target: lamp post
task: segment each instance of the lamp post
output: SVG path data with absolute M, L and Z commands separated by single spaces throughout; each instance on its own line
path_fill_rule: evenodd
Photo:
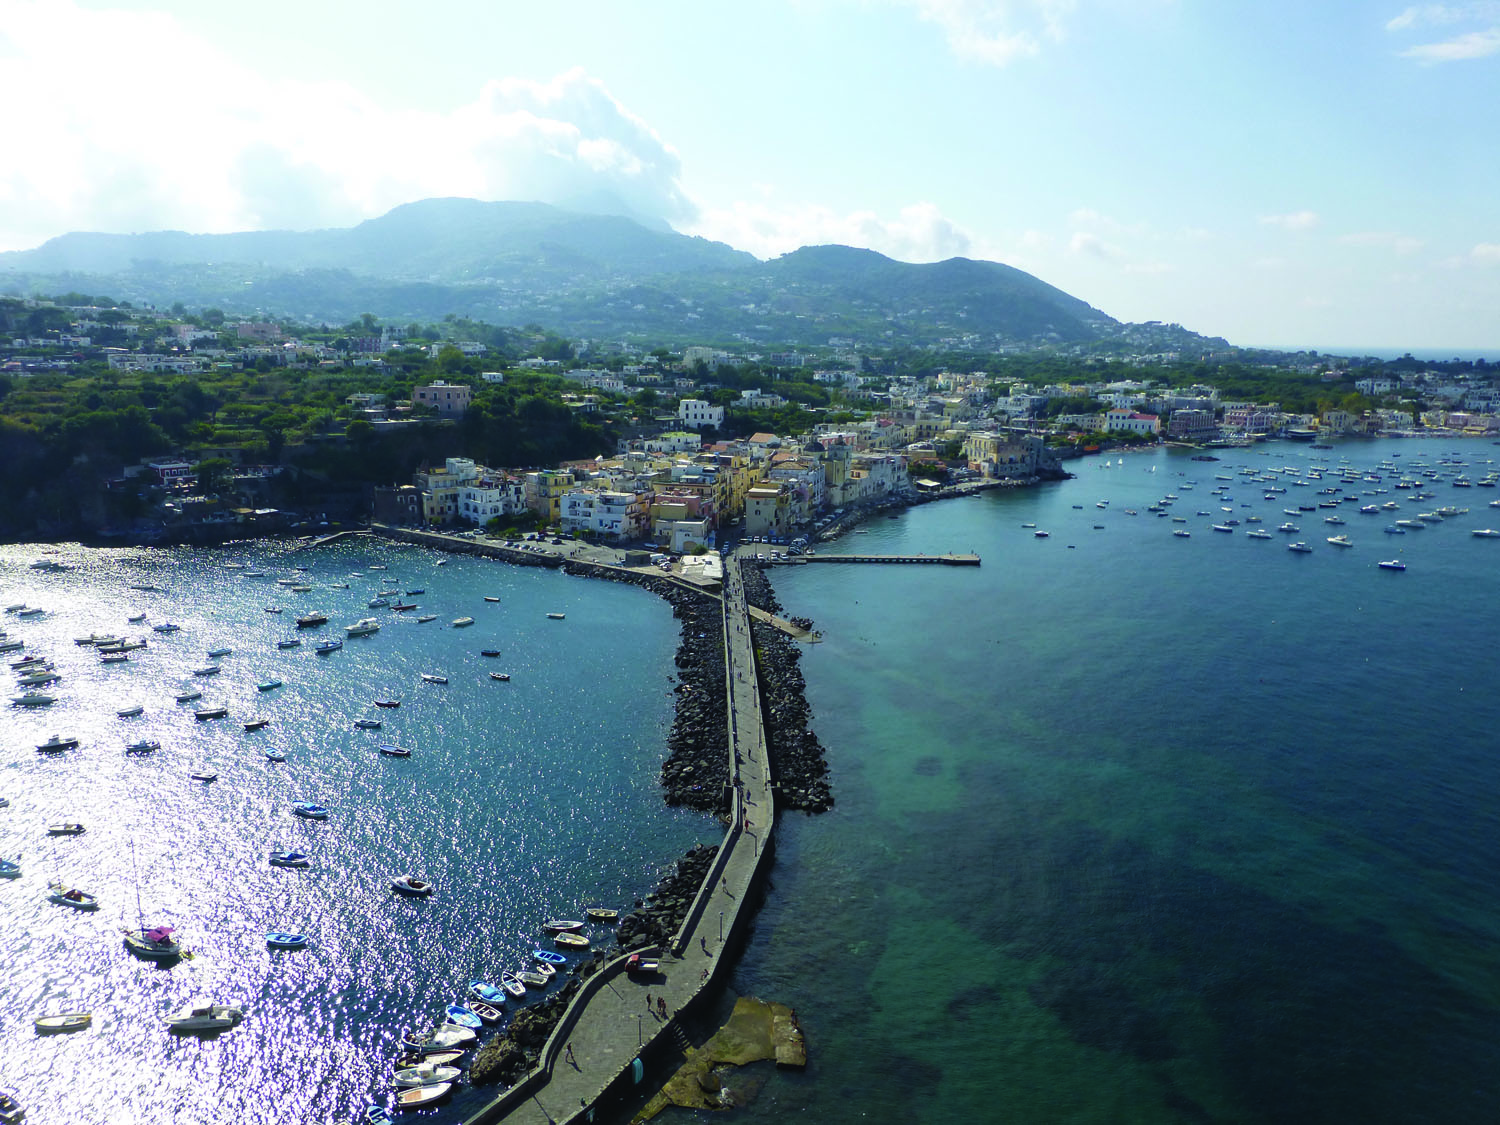
M 719 911 L 719 939 L 722 944 L 723 938 L 723 927 L 724 911 Z

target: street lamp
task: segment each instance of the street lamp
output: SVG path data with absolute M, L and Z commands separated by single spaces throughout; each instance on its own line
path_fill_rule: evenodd
M 724 911 L 719 911 L 719 939 L 722 944 L 723 938 L 723 927 Z

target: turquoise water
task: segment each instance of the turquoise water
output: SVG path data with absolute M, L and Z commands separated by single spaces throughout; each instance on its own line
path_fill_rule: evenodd
M 838 807 L 827 816 L 783 821 L 774 885 L 734 984 L 739 991 L 793 1003 L 806 1029 L 811 1061 L 806 1074 L 744 1075 L 760 1092 L 746 1113 L 755 1120 L 1103 1122 L 1500 1121 L 1500 776 L 1493 743 L 1500 716 L 1493 685 L 1500 541 L 1471 538 L 1471 528 L 1500 525 L 1495 489 L 1426 482 L 1435 499 L 1417 502 L 1393 480 L 1343 484 L 1335 473 L 1270 499 L 1239 468 L 1406 465 L 1461 457 L 1477 482 L 1500 450 L 1485 443 L 1378 441 L 1319 451 L 1291 444 L 1230 451 L 1210 465 L 1168 451 L 1075 463 L 1074 481 L 922 507 L 824 549 L 849 552 L 978 551 L 983 568 L 806 566 L 773 574 L 786 612 L 812 616 L 826 638 L 803 658 L 816 727 L 829 752 Z M 1329 510 L 1282 515 L 1333 486 L 1366 495 L 1336 511 L 1346 525 L 1324 525 Z M 1469 513 L 1397 538 L 1380 529 L 1441 505 L 1469 506 Z M 1170 492 L 1180 525 L 1146 510 Z M 1215 534 L 1211 522 L 1253 515 L 1264 521 Z M 1361 516 L 1358 505 L 1390 501 L 1402 509 Z M 1312 554 L 1288 553 L 1287 538 L 1307 540 Z M 1403 573 L 1375 567 L 1395 556 L 1409 564 Z M 1355 544 L 1341 551 L 1324 540 L 1340 532 Z M 1270 541 L 1245 537 L 1253 526 L 1274 530 Z
M 434 1024 L 471 981 L 523 966 L 546 918 L 577 916 L 585 903 L 629 907 L 689 845 L 718 835 L 711 819 L 663 805 L 657 780 L 672 713 L 671 674 L 678 629 L 665 602 L 633 588 L 489 562 L 368 541 L 289 553 L 283 544 L 208 552 L 65 549 L 55 557 L 77 569 L 51 575 L 28 569 L 40 548 L 0 549 L 0 603 L 44 606 L 44 616 L 0 619 L 26 650 L 51 656 L 63 675 L 50 708 L 0 712 L 0 855 L 22 855 L 23 878 L 0 882 L 0 1083 L 19 1091 L 33 1122 L 172 1121 L 185 1124 L 339 1121 L 382 1088 L 401 1033 Z M 168 970 L 135 960 L 121 945 L 120 926 L 135 924 L 137 888 L 147 922 L 175 924 L 195 957 Z M 242 1026 L 215 1039 L 174 1039 L 161 1019 L 199 993 L 249 1008 Z M 98 631 L 145 635 L 150 647 L 108 667 L 72 639 Z M 94 1027 L 67 1037 L 37 1038 L 30 1023 L 37 1014 L 76 1007 L 94 1011 Z M 102 897 L 100 910 L 88 915 L 46 902 L 46 883 L 58 875 Z M 383 629 L 321 657 L 312 643 L 372 614 Z M 365 604 L 382 590 L 421 590 L 419 610 L 401 614 Z M 406 871 L 433 880 L 431 900 L 398 899 L 388 880 Z M 266 930 L 307 932 L 314 946 L 302 952 L 268 952 Z M 272 847 L 301 848 L 315 860 L 307 871 L 271 869 Z M 80 748 L 50 757 L 34 749 L 53 732 L 79 737 Z M 317 824 L 290 815 L 292 801 L 322 802 L 332 814 Z M 327 626 L 297 633 L 294 614 L 317 608 L 330 614 Z M 86 824 L 83 836 L 50 839 L 44 826 L 63 819 Z M 151 757 L 126 757 L 125 744 L 149 737 L 163 746 Z M 217 647 L 231 647 L 215 677 L 194 677 Z M 195 721 L 193 707 L 223 703 L 227 719 Z M 411 759 L 381 757 L 379 743 L 411 747 Z M 471 1096 L 458 1098 L 436 1119 L 459 1120 Z M 174 703 L 183 687 L 202 690 L 202 703 Z M 357 717 L 381 718 L 381 731 L 354 730 Z M 211 785 L 188 779 L 202 767 L 219 772 Z M 145 714 L 124 720 L 115 711 L 138 701 Z M 276 640 L 301 635 L 301 648 L 278 651 Z M 170 620 L 182 631 L 163 636 L 148 626 Z M 264 716 L 271 725 L 247 734 L 243 721 Z M 375 709 L 374 699 L 400 699 L 399 709 Z M 477 620 L 469 629 L 448 624 L 463 614 Z M 278 578 L 315 587 L 294 594 Z M 423 683 L 422 674 L 447 675 L 448 684 Z

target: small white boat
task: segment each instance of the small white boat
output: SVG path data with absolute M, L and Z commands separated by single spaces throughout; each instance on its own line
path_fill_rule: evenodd
M 21 872 L 21 868 L 18 857 L 14 860 L 0 858 L 0 878 L 16 878 L 20 876 Z
M 582 950 L 590 948 L 590 942 L 588 938 L 580 934 L 568 932 L 562 932 L 553 934 L 553 940 L 556 945 L 572 949 Z
M 31 691 L 12 699 L 13 704 L 24 707 L 45 706 L 56 702 L 56 697 L 40 692 Z
M 365 618 L 345 627 L 345 632 L 348 637 L 366 636 L 378 632 L 380 628 L 379 622 L 373 618 Z
M 427 623 L 436 620 L 436 615 L 429 614 L 420 616 L 416 619 L 418 623 Z
M 90 1025 L 92 1017 L 89 1011 L 74 1011 L 38 1016 L 34 1021 L 35 1030 L 40 1034 L 50 1034 L 69 1033 L 84 1029 Z
M 234 1027 L 243 1019 L 245 1013 L 240 1008 L 217 1003 L 207 998 L 198 998 L 167 1018 L 166 1022 L 173 1031 L 191 1033 L 218 1031 Z
M 98 908 L 98 897 L 90 893 L 67 885 L 58 880 L 54 880 L 48 883 L 48 900 L 54 903 L 71 907 L 80 910 L 93 910 Z
M 550 920 L 542 924 L 541 929 L 552 934 L 571 932 L 576 932 L 582 930 L 584 923 L 578 920 Z
M 379 747 L 379 752 L 383 755 L 401 758 L 410 758 L 412 753 L 410 749 L 391 744 L 384 744 Z
M 448 684 L 448 679 L 446 676 L 437 674 L 422 674 L 420 679 L 424 682 L 434 684 Z
M 403 874 L 393 879 L 391 883 L 392 889 L 404 895 L 425 897 L 432 893 L 434 887 L 431 883 L 407 874 Z
M 474 618 L 465 616 L 456 619 L 451 622 L 453 627 L 466 627 L 474 624 Z
M 156 740 L 141 740 L 127 744 L 125 748 L 125 753 L 144 755 L 153 753 L 161 748 L 161 743 Z
M 400 1109 L 411 1109 L 435 1103 L 449 1094 L 454 1086 L 451 1082 L 440 1082 L 432 1084 L 402 1089 L 395 1096 Z
M 190 773 L 190 779 L 197 781 L 207 783 L 217 780 L 218 776 L 217 772 L 204 770 Z
M 549 982 L 549 977 L 539 972 L 532 970 L 520 970 L 515 973 L 516 978 L 529 988 L 545 988 Z
M 1327 542 L 1335 546 L 1346 548 L 1352 547 L 1352 543 L 1347 535 L 1335 535 L 1327 538 Z
M 176 695 L 176 702 L 181 703 L 191 702 L 202 698 L 202 691 L 194 690 L 187 690 Z
M 1472 537 L 1495 538 L 1500 538 L 1500 530 L 1485 528 L 1487 529 L 1476 529 L 1471 531 Z
M 144 622 L 146 618 L 146 614 L 142 612 L 127 617 L 128 623 L 136 624 Z
M 223 647 L 210 650 L 207 655 L 211 659 L 216 659 L 232 654 L 232 648 Z
M 295 639 L 284 640 L 277 642 L 278 649 L 286 650 L 298 647 L 302 644 L 301 639 Z
M 1406 568 L 1406 564 L 1397 558 L 1392 560 L 1385 560 L 1377 562 L 1378 568 L 1390 570 L 1404 571 Z
M 431 1086 L 444 1083 L 450 1083 L 460 1075 L 459 1069 L 452 1066 L 444 1066 L 423 1062 L 414 1067 L 394 1071 L 393 1082 L 397 1087 L 407 1088 Z
M 152 626 L 153 631 L 165 634 L 180 631 L 180 626 L 170 622 L 166 622 Z
M 86 830 L 85 826 L 78 822 L 55 822 L 48 825 L 46 830 L 48 835 L 56 836 L 65 835 L 70 836 L 83 834 Z
M 315 652 L 319 654 L 324 654 L 339 650 L 343 647 L 343 642 L 338 640 L 328 640 L 319 643 L 315 648 Z
M 308 937 L 302 934 L 286 932 L 267 932 L 265 938 L 268 948 L 284 950 L 293 950 L 305 948 L 309 943 Z
M 277 850 L 270 853 L 269 863 L 273 866 L 288 868 L 307 868 L 311 866 L 310 858 L 303 852 L 292 850 Z
M 619 913 L 618 909 L 599 907 L 587 907 L 585 911 L 586 917 L 591 921 L 608 924 L 618 921 Z
M 138 716 L 142 714 L 144 709 L 142 705 L 132 705 L 116 712 L 118 717 L 125 718 Z
M 37 745 L 37 750 L 43 752 L 57 752 L 74 748 L 79 745 L 79 739 L 71 736 L 65 737 L 53 733 L 46 742 Z
M 561 620 L 565 619 L 565 613 L 553 612 L 546 615 L 548 619 L 557 620 Z
M 519 980 L 514 972 L 505 969 L 500 976 L 500 987 L 511 997 L 517 999 L 523 998 L 526 994 L 526 986 Z
M 319 804 L 308 802 L 295 802 L 292 806 L 293 814 L 306 819 L 319 820 L 324 820 L 328 818 L 329 812 L 327 808 Z
M 1306 542 L 1299 541 L 1288 544 L 1287 550 L 1298 553 L 1311 553 L 1312 549 Z

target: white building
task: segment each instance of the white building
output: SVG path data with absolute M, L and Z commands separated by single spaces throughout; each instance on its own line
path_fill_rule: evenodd
M 722 426 L 725 414 L 724 407 L 714 405 L 705 400 L 691 399 L 684 399 L 679 402 L 678 418 L 685 426 L 697 430 L 711 427 L 716 429 Z

